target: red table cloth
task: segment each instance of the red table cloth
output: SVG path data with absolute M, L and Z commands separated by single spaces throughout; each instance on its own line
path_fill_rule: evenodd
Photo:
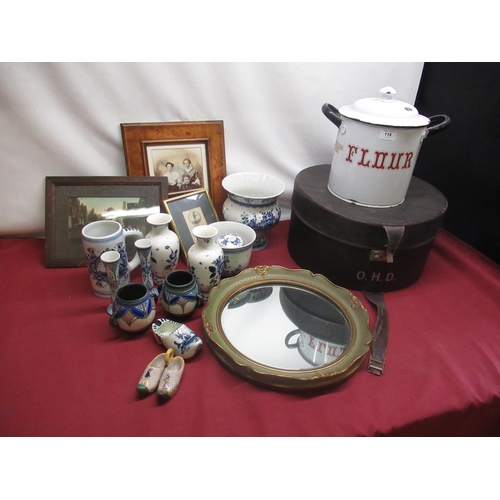
M 285 393 L 256 386 L 230 373 L 218 362 L 206 344 L 196 357 L 188 359 L 178 393 L 168 402 L 159 402 L 155 394 L 145 397 L 136 392 L 136 385 L 147 364 L 164 349 L 154 340 L 151 328 L 133 338 L 108 325 L 107 302 L 92 293 L 87 268 L 44 268 L 44 239 L 0 238 L 2 326 L 0 338 L 0 435 L 5 436 L 420 436 L 500 436 L 500 267 L 442 229 L 437 238 L 420 281 L 405 290 L 384 294 L 389 313 L 390 331 L 384 376 L 378 377 L 367 372 L 367 359 L 353 376 L 338 386 L 309 393 Z M 266 249 L 252 254 L 250 267 L 262 264 L 298 268 L 287 252 L 289 221 L 282 221 L 268 233 L 270 242 Z M 201 308 L 185 323 L 205 340 L 201 319 Z M 371 329 L 377 313 L 360 292 L 353 291 L 369 312 Z M 160 302 L 157 307 L 157 318 L 167 317 Z M 132 281 L 141 282 L 138 269 L 132 275 Z

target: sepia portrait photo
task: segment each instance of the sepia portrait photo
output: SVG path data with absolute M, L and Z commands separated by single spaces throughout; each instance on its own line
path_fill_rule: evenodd
M 167 177 L 169 186 L 168 191 L 170 197 L 177 196 L 195 190 L 208 188 L 208 177 L 207 166 L 206 147 L 204 143 L 198 144 L 176 144 L 149 145 L 146 147 L 148 167 L 150 175 L 156 177 Z

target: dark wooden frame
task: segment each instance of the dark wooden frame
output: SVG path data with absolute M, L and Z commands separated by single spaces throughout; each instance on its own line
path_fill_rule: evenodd
M 199 122 L 135 123 L 121 123 L 121 129 L 127 172 L 129 176 L 150 176 L 147 160 L 146 146 L 166 144 L 167 145 L 204 143 L 206 147 L 208 182 L 205 186 L 215 207 L 218 217 L 222 217 L 222 206 L 226 196 L 222 184 L 222 180 L 226 175 L 225 150 L 223 121 L 203 121 Z
M 161 212 L 163 208 L 162 201 L 168 197 L 168 180 L 164 178 L 150 177 L 138 178 L 123 176 L 88 176 L 76 177 L 46 177 L 45 218 L 45 267 L 83 267 L 87 265 L 81 239 L 69 239 L 68 216 L 69 208 L 68 197 L 144 197 L 149 206 L 158 206 Z
M 163 201 L 165 211 L 172 216 L 172 220 L 171 224 L 172 228 L 179 238 L 181 249 L 185 261 L 187 264 L 187 252 L 194 242 L 194 238 L 182 215 L 184 211 L 195 208 L 199 208 L 203 213 L 207 224 L 219 221 L 214 205 L 207 190 L 201 188 L 201 190 L 189 192 L 184 195 L 174 197 Z

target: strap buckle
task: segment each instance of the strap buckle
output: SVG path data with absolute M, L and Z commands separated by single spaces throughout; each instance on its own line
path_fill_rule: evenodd
M 382 361 L 374 359 L 373 356 L 370 356 L 368 368 L 368 371 L 373 374 L 380 376 L 383 374 L 385 363 L 385 361 Z

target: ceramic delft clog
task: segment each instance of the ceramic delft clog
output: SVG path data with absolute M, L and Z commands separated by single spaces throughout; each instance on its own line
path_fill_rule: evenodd
M 163 345 L 168 349 L 173 349 L 175 356 L 179 356 L 185 359 L 189 359 L 198 353 L 202 349 L 203 342 L 199 336 L 192 330 L 184 324 L 168 319 L 161 318 L 153 322 L 152 328 L 155 338 L 159 344 Z
M 150 394 L 156 391 L 165 368 L 173 358 L 173 350 L 169 349 L 166 353 L 163 353 L 155 357 L 148 365 L 141 377 L 137 386 L 138 391 L 143 394 Z
M 160 399 L 169 399 L 173 397 L 177 391 L 183 374 L 185 363 L 183 358 L 179 356 L 175 356 L 168 364 L 161 375 L 158 387 L 157 394 Z

